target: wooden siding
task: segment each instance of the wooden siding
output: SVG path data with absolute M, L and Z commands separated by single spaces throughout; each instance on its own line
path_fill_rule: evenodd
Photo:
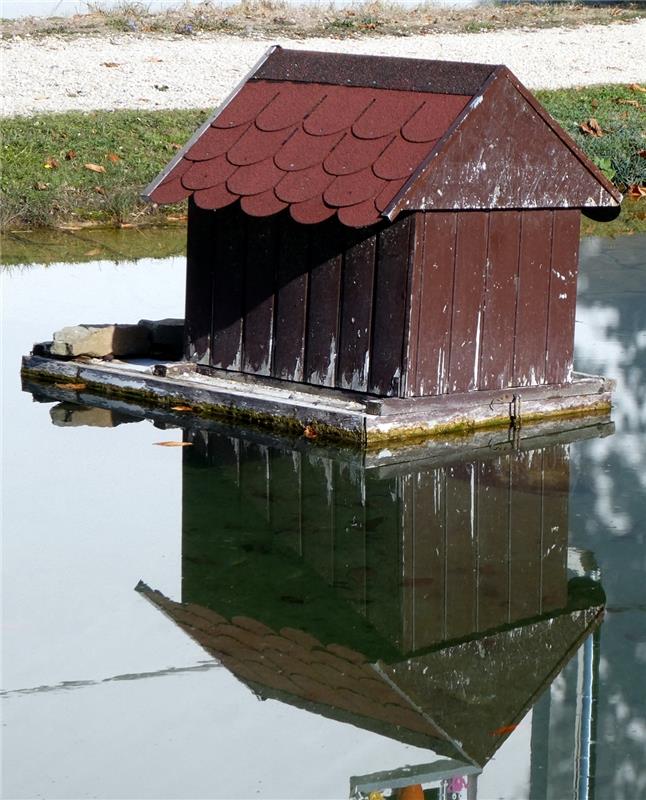
M 571 380 L 578 253 L 579 211 L 566 209 L 418 213 L 401 217 L 395 224 L 362 230 L 347 229 L 334 218 L 316 226 L 299 225 L 285 213 L 266 218 L 250 218 L 234 206 L 215 213 L 190 205 L 187 298 L 187 358 L 214 368 L 383 396 L 411 397 L 561 383 Z
M 266 218 L 252 218 L 231 207 L 215 213 L 202 210 L 191 203 L 189 210 L 189 231 L 187 311 L 188 329 L 187 358 L 216 368 L 329 387 L 397 397 L 405 370 L 405 342 L 412 217 L 404 216 L 394 225 L 359 231 L 345 228 L 335 218 L 316 226 L 298 225 L 285 213 Z
M 323 601 L 325 584 L 344 605 L 359 637 L 369 629 L 401 654 L 415 652 L 445 640 L 456 639 L 548 613 L 567 606 L 567 570 L 569 446 L 564 444 L 435 466 L 408 464 L 372 469 L 344 462 L 315 450 L 296 452 L 277 444 L 194 430 L 188 436 L 193 445 L 185 455 L 184 490 L 184 530 L 185 584 L 196 603 L 208 586 L 189 578 L 197 564 L 207 565 L 209 591 L 221 590 L 229 595 L 233 573 L 237 593 L 254 595 L 254 581 L 261 581 L 266 593 L 257 602 L 275 610 L 283 605 L 286 617 L 280 624 L 298 624 L 294 615 L 307 611 L 295 589 Z M 239 550 L 260 567 L 263 554 L 273 565 L 271 574 L 247 575 Z
M 411 282 L 410 309 L 410 335 L 416 360 L 408 373 L 405 395 L 409 397 L 560 383 L 571 381 L 578 258 L 579 211 L 565 210 L 551 211 L 436 212 L 422 215 L 424 235 L 418 238 L 424 253 L 420 260 L 422 275 Z

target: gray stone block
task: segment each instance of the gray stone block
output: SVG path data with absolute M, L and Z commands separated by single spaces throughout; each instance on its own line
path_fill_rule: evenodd
M 150 332 L 144 327 L 136 325 L 79 325 L 66 327 L 54 333 L 50 354 L 57 356 L 68 357 L 88 356 L 100 358 L 109 356 L 120 357 L 144 357 L 150 354 Z

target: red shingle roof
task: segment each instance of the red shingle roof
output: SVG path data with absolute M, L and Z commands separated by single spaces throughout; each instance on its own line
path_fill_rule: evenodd
M 157 203 L 177 202 L 191 195 L 199 208 L 216 210 L 238 201 L 245 214 L 266 217 L 288 208 L 292 217 L 300 223 L 318 223 L 336 214 L 343 224 L 354 227 L 370 226 L 386 216 L 391 222 L 402 210 L 432 210 L 617 206 L 622 197 L 506 68 L 488 65 L 287 50 L 275 46 L 169 165 L 148 187 L 144 196 Z
M 253 216 L 267 216 L 288 207 L 295 221 L 314 224 L 336 214 L 348 226 L 363 226 L 378 222 L 383 211 L 469 102 L 471 96 L 293 82 L 249 81 L 188 150 L 149 197 L 157 203 L 176 202 L 192 194 L 198 207 L 217 210 L 239 200 L 244 211 Z

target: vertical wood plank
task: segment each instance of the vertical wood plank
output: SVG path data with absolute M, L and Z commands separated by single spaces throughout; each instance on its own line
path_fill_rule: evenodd
M 417 211 L 413 216 L 412 224 L 413 228 L 410 240 L 412 249 L 407 302 L 406 327 L 404 355 L 403 381 L 401 394 L 406 397 L 416 396 L 419 338 L 419 330 L 424 270 L 424 250 L 426 225 L 425 214 Z
M 413 218 L 409 215 L 402 217 L 392 225 L 380 231 L 378 237 L 370 366 L 369 391 L 380 396 L 399 396 L 402 385 L 403 354 L 409 262 L 409 247 Z
M 476 468 L 473 463 L 457 463 L 446 468 L 447 478 L 446 508 L 447 512 L 446 531 L 446 634 L 448 638 L 456 638 L 472 633 L 476 626 L 477 588 L 476 580 L 477 516 Z
M 368 388 L 368 381 L 373 291 L 376 247 L 377 239 L 375 233 L 368 236 L 364 234 L 348 248 L 344 255 L 342 280 L 340 333 L 337 376 L 337 386 L 346 389 L 365 392 Z
M 544 450 L 543 463 L 543 521 L 541 550 L 542 566 L 541 593 L 541 612 L 546 613 L 552 610 L 565 607 L 567 603 L 567 560 L 570 470 L 569 463 L 569 445 L 555 445 Z
M 479 389 L 505 388 L 511 384 L 513 364 L 515 319 L 520 229 L 520 212 L 503 210 L 490 212 L 487 253 L 487 268 L 480 363 Z
M 185 354 L 188 359 L 197 363 L 208 364 L 210 355 L 211 316 L 215 254 L 215 221 L 213 212 L 201 209 L 190 198 L 188 211 L 187 264 L 187 277 L 185 307 Z
M 485 274 L 486 274 L 487 232 L 489 216 L 488 212 L 463 212 L 458 216 L 456 244 L 455 275 L 453 298 L 453 308 L 448 383 L 450 392 L 467 392 L 477 388 L 479 372 L 482 337 L 482 317 Z
M 495 459 L 478 463 L 478 546 L 479 550 L 478 569 L 478 630 L 482 631 L 505 624 L 508 619 L 509 588 L 508 583 L 509 553 L 510 467 L 508 456 L 502 456 Z
M 414 483 L 414 558 L 412 575 L 414 592 L 413 597 L 414 624 L 412 650 L 419 650 L 441 640 L 443 632 L 445 580 L 444 568 L 445 554 L 444 550 L 445 536 L 445 493 L 446 477 L 445 470 L 441 468 L 423 470 L 412 476 Z
M 519 451 L 511 460 L 511 532 L 510 539 L 510 622 L 540 614 L 540 571 L 542 516 L 542 484 L 543 450 Z
M 278 250 L 277 281 L 275 297 L 276 304 L 272 376 L 278 378 L 297 381 L 303 381 L 304 370 L 309 248 L 309 232 L 307 228 L 292 221 L 288 214 L 282 214 L 276 219 L 279 226 L 278 237 Z
M 309 288 L 307 304 L 307 322 L 305 368 L 305 380 L 310 383 L 323 386 L 335 386 L 338 348 L 339 304 L 343 244 L 345 240 L 345 233 L 340 224 L 335 218 L 317 227 L 312 234 L 310 253 L 311 270 L 309 277 Z
M 271 370 L 273 335 L 275 272 L 275 220 L 271 217 L 262 218 L 254 217 L 247 217 L 245 222 L 248 242 L 245 275 L 245 315 L 243 335 L 243 371 L 254 374 L 268 376 Z
M 350 603 L 359 614 L 365 615 L 366 567 L 366 538 L 365 523 L 366 505 L 365 474 L 363 468 L 338 461 L 334 461 L 334 528 L 335 536 L 334 559 L 334 591 L 344 600 Z
M 303 559 L 329 584 L 333 583 L 334 531 L 334 462 L 329 458 L 308 453 L 302 459 L 302 509 Z
M 545 383 L 545 341 L 546 343 L 549 297 L 550 264 L 552 241 L 552 212 L 540 210 L 527 210 L 522 212 L 522 224 L 519 260 L 519 281 L 516 314 L 516 321 L 513 380 L 515 386 L 539 385 Z
M 574 331 L 580 226 L 580 211 L 567 209 L 553 212 L 553 237 L 549 297 L 549 308 L 546 353 L 546 382 L 551 384 L 571 381 L 573 363 Z
M 240 370 L 242 366 L 242 342 L 244 303 L 244 287 L 246 248 L 244 226 L 237 215 L 239 209 L 228 207 L 215 213 L 215 221 L 217 225 L 216 261 L 216 271 L 214 280 L 211 341 L 211 366 L 225 369 Z
M 435 212 L 425 214 L 425 237 L 417 352 L 417 370 L 414 393 L 420 396 L 436 395 L 448 392 L 449 363 L 455 260 L 455 250 L 457 227 L 457 214 L 450 212 Z

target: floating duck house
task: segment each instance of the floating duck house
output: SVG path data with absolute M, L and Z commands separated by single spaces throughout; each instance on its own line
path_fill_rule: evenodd
M 211 369 L 387 398 L 425 398 L 528 387 L 571 385 L 573 378 L 573 349 L 580 213 L 615 216 L 622 197 L 505 66 L 309 52 L 273 47 L 145 192 L 157 204 L 189 199 L 185 358 Z
M 265 422 L 348 435 L 364 443 L 526 419 L 610 407 L 612 382 L 572 372 L 580 213 L 608 220 L 619 213 L 621 195 L 505 66 L 313 52 L 272 48 L 144 192 L 157 205 L 188 200 L 187 275 L 183 373 L 192 379 L 171 381 L 162 367 L 154 379 L 129 374 L 126 390 L 206 407 L 217 413 L 240 413 Z M 124 387 L 123 369 L 117 383 L 105 364 L 100 372 L 66 368 L 69 378 Z M 32 357 L 24 366 L 33 373 L 62 374 Z

